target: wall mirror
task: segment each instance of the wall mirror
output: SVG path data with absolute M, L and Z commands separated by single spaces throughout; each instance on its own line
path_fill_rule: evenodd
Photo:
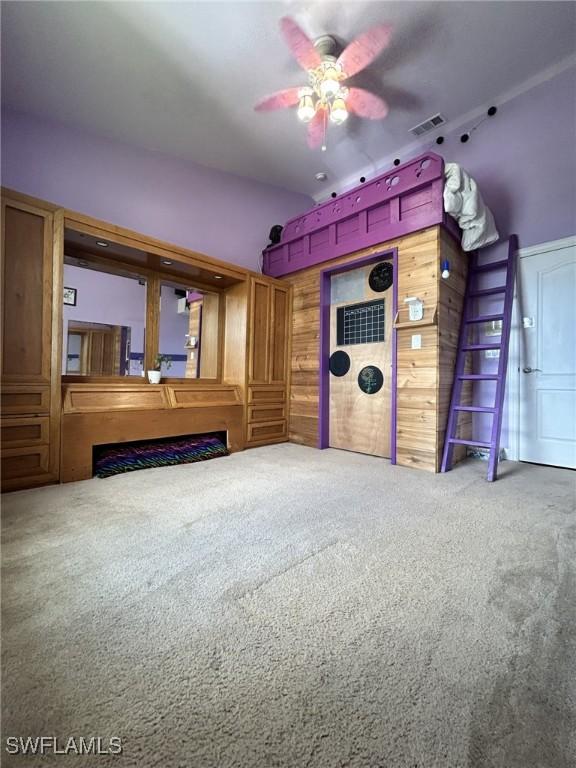
M 159 351 L 163 359 L 168 358 L 169 363 L 163 363 L 162 372 L 164 376 L 189 379 L 202 378 L 207 379 L 216 378 L 218 374 L 219 330 L 219 294 L 199 290 L 193 286 L 175 282 L 161 281 L 159 331 Z
M 120 274 L 104 271 L 95 264 L 83 263 L 76 259 L 65 258 L 64 271 L 62 372 L 69 375 L 102 376 L 142 376 L 146 328 L 146 280 L 136 275 Z

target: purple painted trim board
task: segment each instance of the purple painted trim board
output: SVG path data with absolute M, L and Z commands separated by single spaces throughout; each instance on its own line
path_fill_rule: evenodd
M 326 269 L 320 272 L 320 348 L 319 371 L 319 424 L 318 447 L 322 449 L 329 447 L 329 392 L 330 375 L 329 368 L 330 344 L 330 302 L 331 276 L 387 259 L 392 259 L 394 280 L 393 285 L 393 317 L 396 316 L 398 301 L 397 277 L 398 271 L 398 250 L 394 248 L 357 259 L 351 262 Z M 390 464 L 396 464 L 397 391 L 397 330 L 392 328 L 391 415 L 390 438 Z
M 443 224 L 458 238 L 458 226 L 443 210 L 444 160 L 430 151 L 332 200 L 288 221 L 283 230 L 281 243 L 263 251 L 263 270 L 265 274 L 278 277 L 432 226 Z

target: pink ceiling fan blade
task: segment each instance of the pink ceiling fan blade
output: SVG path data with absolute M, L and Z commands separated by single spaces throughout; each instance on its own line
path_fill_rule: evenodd
M 316 69 L 320 64 L 322 60 L 313 43 L 294 20 L 289 17 L 283 17 L 280 22 L 280 26 L 284 39 L 298 63 L 306 70 Z
M 291 87 L 293 88 L 284 89 L 264 98 L 254 106 L 255 111 L 263 112 L 292 107 L 298 104 L 299 98 L 300 87 Z
M 362 34 L 346 47 L 338 59 L 343 71 L 347 77 L 351 77 L 367 67 L 387 46 L 389 42 L 392 29 L 391 25 L 386 24 L 382 24 L 373 27 Z
M 372 93 L 366 90 L 358 88 L 350 88 L 346 101 L 347 106 L 350 111 L 361 117 L 375 120 L 385 118 L 389 110 L 388 106 L 384 100 Z
M 308 124 L 307 140 L 308 146 L 312 149 L 316 149 L 322 145 L 324 140 L 327 115 L 326 110 L 322 108 L 318 108 L 315 115 Z

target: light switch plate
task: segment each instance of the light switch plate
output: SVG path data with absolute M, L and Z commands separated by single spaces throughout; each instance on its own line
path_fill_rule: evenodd
M 416 334 L 411 336 L 411 348 L 414 349 L 421 349 L 422 345 L 422 338 L 421 334 Z

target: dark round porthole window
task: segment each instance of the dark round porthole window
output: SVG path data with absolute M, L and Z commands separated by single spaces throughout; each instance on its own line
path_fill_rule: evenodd
M 393 283 L 393 267 L 391 263 L 387 261 L 378 264 L 371 270 L 368 281 L 371 289 L 376 292 L 383 292 L 390 288 Z
M 376 394 L 382 387 L 384 382 L 382 371 L 375 366 L 365 366 L 360 372 L 358 376 L 358 384 L 361 390 L 367 394 Z
M 329 369 L 332 374 L 339 377 L 344 376 L 350 370 L 350 356 L 345 352 L 340 350 L 335 352 L 330 356 L 329 363 Z

